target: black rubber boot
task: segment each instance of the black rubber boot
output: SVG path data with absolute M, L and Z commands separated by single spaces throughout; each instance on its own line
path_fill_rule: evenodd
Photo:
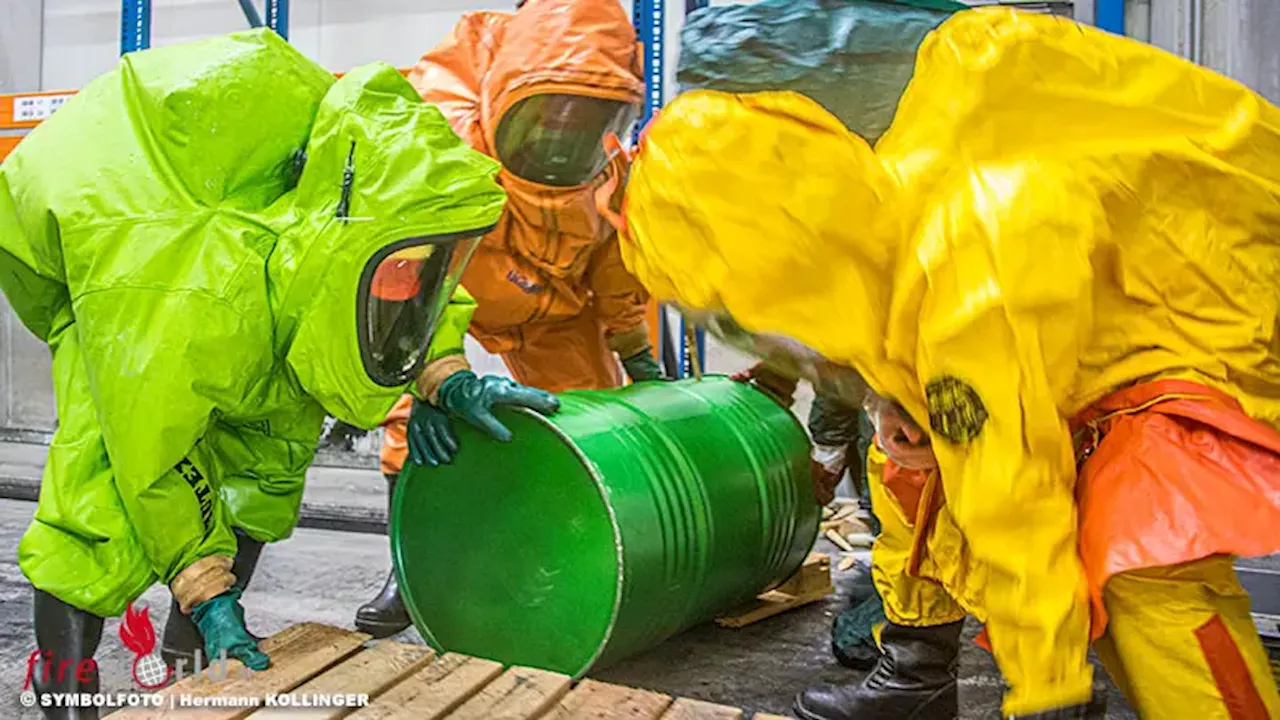
M 795 700 L 795 709 L 800 720 L 953 720 L 958 717 L 957 664 L 963 620 L 946 625 L 916 628 L 886 624 L 881 634 L 882 656 L 870 674 L 859 684 L 826 689 L 811 688 L 800 693 Z
M 393 568 L 389 573 L 382 589 L 375 598 L 357 609 L 355 620 L 355 626 L 358 631 L 369 634 L 375 638 L 385 638 L 402 632 L 412 624 L 398 590 L 398 584 Z M 396 478 L 387 474 L 388 492 L 388 517 L 389 517 L 396 484 Z
M 183 614 L 177 599 L 172 599 L 162 638 L 161 653 L 166 665 L 177 670 L 179 659 L 184 660 L 182 672 L 187 676 L 193 673 L 195 665 L 195 651 L 200 648 L 203 653 L 203 639 L 196 625 L 189 615 Z M 231 571 L 235 578 L 234 587 L 244 590 L 251 579 L 265 544 L 253 539 L 239 529 L 233 529 L 237 542 L 237 550 Z M 201 665 L 206 667 L 210 664 L 208 658 L 203 658 Z
M 37 588 L 34 592 L 34 622 L 38 650 L 35 657 L 29 659 L 30 679 L 35 693 L 84 693 L 93 694 L 99 692 L 98 667 L 93 659 L 102 636 L 104 619 L 74 607 Z M 93 707 L 45 707 L 43 711 L 44 717 L 54 720 L 99 720 L 99 710 Z

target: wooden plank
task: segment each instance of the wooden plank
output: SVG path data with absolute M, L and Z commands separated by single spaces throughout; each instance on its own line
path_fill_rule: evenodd
M 740 628 L 780 614 L 822 599 L 835 591 L 833 585 L 798 596 L 794 596 L 775 591 L 763 594 L 753 602 L 739 608 L 731 615 L 721 617 L 714 620 L 718 626 L 729 628 Z
M 427 666 L 435 657 L 434 651 L 427 647 L 383 640 L 365 649 L 292 691 L 297 696 L 320 695 L 363 695 L 374 699 L 405 678 Z M 346 716 L 358 708 L 350 707 L 332 707 L 328 708 L 264 708 L 249 715 L 249 720 L 335 720 Z
M 160 695 L 191 699 L 206 698 L 264 698 L 273 693 L 282 693 L 292 690 L 332 665 L 357 652 L 371 636 L 315 623 L 302 623 L 291 627 L 263 641 L 259 647 L 271 657 L 271 666 L 264 671 L 250 672 L 237 661 L 227 662 L 227 681 L 215 682 L 206 675 L 193 676 L 159 691 Z M 203 720 L 240 720 L 255 711 L 256 707 L 206 707 L 197 711 L 194 705 L 175 702 L 163 708 L 139 708 L 123 710 L 108 716 L 114 720 L 157 720 L 161 718 L 187 718 L 197 714 Z
M 741 709 L 685 698 L 677 699 L 660 720 L 744 720 L 744 713 Z
M 512 667 L 449 715 L 447 720 L 529 720 L 539 717 L 554 706 L 570 689 L 573 680 L 568 676 L 544 670 L 524 667 Z
M 826 554 L 812 553 L 794 575 L 776 588 L 762 594 L 754 600 L 715 620 L 721 627 L 740 628 L 821 599 L 835 592 L 831 579 L 830 558 Z
M 811 553 L 798 571 L 787 580 L 773 590 L 792 595 L 800 595 L 827 587 L 831 584 L 830 573 L 830 557 L 822 553 Z
M 559 703 L 551 713 L 545 716 L 546 720 L 657 720 L 673 702 L 673 697 L 649 691 L 608 684 L 588 679 L 583 681 Z
M 502 665 L 496 662 L 450 653 L 437 659 L 425 668 L 410 676 L 388 690 L 368 706 L 348 716 L 348 720 L 438 720 L 456 709 L 502 673 Z

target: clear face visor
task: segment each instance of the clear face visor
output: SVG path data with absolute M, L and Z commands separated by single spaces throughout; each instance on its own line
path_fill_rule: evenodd
M 686 310 L 682 308 L 681 312 L 692 322 L 703 328 L 727 345 L 764 361 L 776 370 L 810 382 L 818 393 L 841 400 L 850 407 L 861 407 L 869 391 L 867 384 L 856 370 L 832 362 L 817 352 L 801 343 L 781 335 L 752 333 L 742 328 L 729 314 L 719 311 Z
M 385 387 L 401 386 L 416 377 L 422 369 L 434 331 L 460 280 L 462 272 L 480 240 L 481 235 L 467 234 L 406 239 L 383 248 L 366 264 L 359 286 L 358 311 L 358 336 L 362 361 L 366 372 L 375 383 Z
M 535 183 L 559 187 L 571 187 L 586 183 L 602 171 L 608 162 L 602 141 L 609 132 L 625 138 L 639 115 L 639 109 L 635 104 L 584 96 L 561 94 L 534 95 L 519 101 L 504 114 L 495 133 L 496 154 L 505 168 L 516 176 Z

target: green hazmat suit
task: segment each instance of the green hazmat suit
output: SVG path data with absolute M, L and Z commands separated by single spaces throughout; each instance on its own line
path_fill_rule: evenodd
M 297 519 L 305 477 L 326 413 L 359 427 L 376 427 L 410 382 L 384 387 L 370 377 L 363 341 L 372 262 L 414 238 L 482 235 L 499 220 L 506 197 L 494 180 L 500 166 L 460 141 L 439 112 L 388 64 L 361 67 L 338 80 L 266 29 L 126 55 L 116 69 L 94 81 L 32 132 L 0 167 L 0 285 L 20 319 L 51 348 L 59 423 L 49 453 L 35 519 L 20 543 L 19 564 L 34 586 L 96 616 L 115 616 L 157 579 L 167 583 L 198 559 L 235 554 L 234 526 L 268 543 L 289 536 Z M 455 257 L 429 327 L 435 331 L 422 362 L 458 353 L 475 304 L 455 282 L 467 257 Z

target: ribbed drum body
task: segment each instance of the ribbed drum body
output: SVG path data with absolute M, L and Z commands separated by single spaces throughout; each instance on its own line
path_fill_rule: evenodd
M 820 516 L 809 479 L 808 440 L 793 416 L 765 395 L 724 377 L 709 377 L 699 381 L 639 384 L 612 391 L 564 393 L 561 412 L 547 419 L 516 410 L 499 413 L 517 437 L 510 445 L 489 441 L 470 429 L 458 428 L 462 452 L 448 467 L 408 467 L 399 487 L 392 517 L 392 546 L 406 603 L 421 633 L 438 648 L 581 676 L 587 670 L 645 649 L 784 580 L 801 565 L 816 535 Z

